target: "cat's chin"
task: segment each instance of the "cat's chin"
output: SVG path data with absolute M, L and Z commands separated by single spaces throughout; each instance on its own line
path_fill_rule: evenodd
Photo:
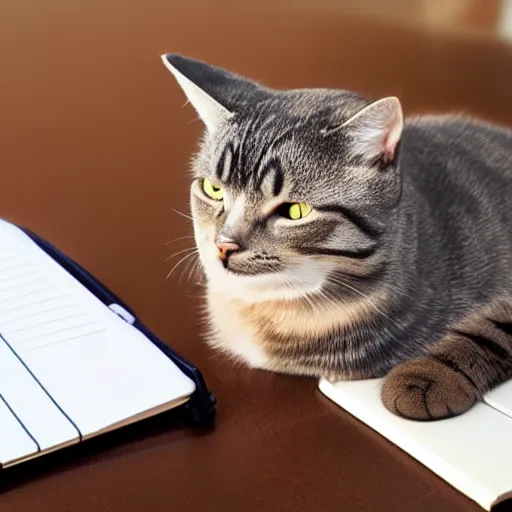
M 330 270 L 322 265 L 307 263 L 278 272 L 256 275 L 242 275 L 226 270 L 218 260 L 204 266 L 209 288 L 216 293 L 220 293 L 224 296 L 250 303 L 274 301 L 288 301 L 295 300 L 320 293 Z

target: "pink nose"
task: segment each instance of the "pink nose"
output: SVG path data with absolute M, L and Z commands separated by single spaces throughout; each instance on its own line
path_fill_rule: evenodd
M 219 256 L 222 261 L 227 260 L 231 254 L 240 250 L 239 245 L 232 240 L 227 238 L 218 238 L 216 242 L 216 246 L 219 252 Z

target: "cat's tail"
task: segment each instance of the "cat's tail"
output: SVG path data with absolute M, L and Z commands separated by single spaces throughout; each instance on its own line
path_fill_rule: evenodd
M 426 356 L 401 363 L 392 370 L 385 379 L 382 391 L 382 399 L 384 404 L 391 412 L 404 417 L 417 420 L 432 420 L 459 415 L 474 405 L 487 391 L 512 378 L 512 298 L 499 300 L 469 315 L 455 325 L 444 338 L 431 346 Z

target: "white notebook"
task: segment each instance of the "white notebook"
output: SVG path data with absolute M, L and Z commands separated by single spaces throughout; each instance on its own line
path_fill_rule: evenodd
M 480 403 L 461 416 L 434 422 L 418 422 L 399 418 L 388 411 L 383 405 L 380 398 L 382 379 L 333 383 L 326 380 L 320 380 L 319 388 L 327 397 L 430 469 L 448 483 L 487 510 L 493 506 L 512 497 L 512 381 L 504 384 L 487 394 L 484 403 Z
M 126 312 L 123 319 L 117 312 L 125 311 L 115 304 L 110 308 L 63 268 L 18 227 L 0 220 L 0 467 L 4 468 L 98 435 L 180 405 L 189 400 L 196 388 L 194 381 L 184 374 L 173 361 L 133 325 L 133 317 Z

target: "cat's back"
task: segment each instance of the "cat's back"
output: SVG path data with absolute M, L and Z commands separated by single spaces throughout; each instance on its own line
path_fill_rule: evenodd
M 481 297 L 505 286 L 509 291 L 512 284 L 511 263 L 512 241 L 512 130 L 464 117 L 430 116 L 406 120 L 401 146 L 400 165 L 404 181 L 402 200 L 404 210 L 415 217 L 418 229 L 416 234 L 417 260 L 426 274 L 438 266 L 445 282 L 450 283 L 452 304 L 466 304 L 475 299 L 474 290 Z
M 422 116 L 405 120 L 401 152 L 401 165 L 404 173 L 412 179 L 417 186 L 429 194 L 438 194 L 442 197 L 450 196 L 456 201 L 464 191 L 475 194 L 481 199 L 499 204 L 506 209 L 511 208 L 509 197 L 512 190 L 512 129 L 462 116 Z
M 427 164 L 439 164 L 449 170 L 460 171 L 471 171 L 479 166 L 492 169 L 505 177 L 512 179 L 512 128 L 502 126 L 464 116 L 437 115 L 413 117 L 405 120 L 402 145 L 404 156 L 408 162 L 419 164 L 423 161 Z M 469 169 L 461 167 L 465 164 L 471 164 Z

